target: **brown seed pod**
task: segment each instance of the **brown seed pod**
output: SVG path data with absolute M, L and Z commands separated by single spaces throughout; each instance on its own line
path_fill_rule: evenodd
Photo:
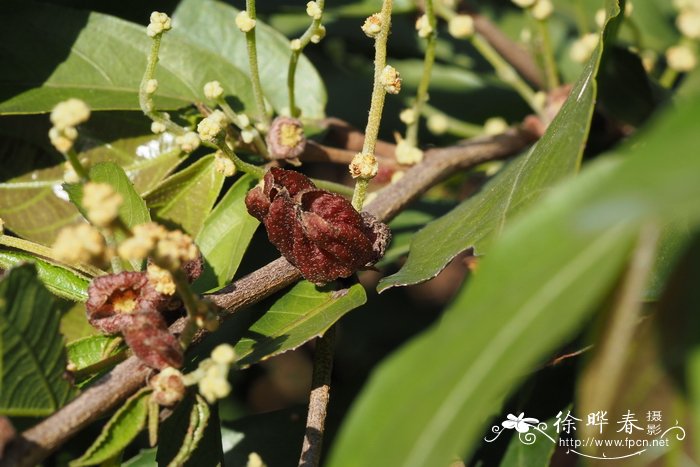
M 381 258 L 391 237 L 388 227 L 367 213 L 360 213 L 342 196 L 318 189 L 308 178 L 297 172 L 272 167 L 264 177 L 264 187 L 256 187 L 247 194 L 246 203 L 249 213 L 260 220 L 265 226 L 270 240 L 290 263 L 297 267 L 307 280 L 320 285 L 342 277 L 348 277 L 359 269 L 369 267 Z

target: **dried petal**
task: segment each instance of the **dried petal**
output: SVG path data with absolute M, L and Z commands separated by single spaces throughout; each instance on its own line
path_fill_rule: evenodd
M 369 214 L 357 212 L 346 198 L 317 188 L 308 178 L 297 172 L 273 168 L 264 177 L 264 187 L 257 187 L 249 192 L 246 201 L 249 213 L 264 223 L 270 240 L 288 261 L 297 267 L 305 278 L 317 284 L 323 284 L 341 277 L 348 277 L 358 269 L 370 266 L 380 259 L 390 238 L 389 228 Z
M 131 323 L 123 329 L 122 333 L 126 343 L 137 357 L 145 364 L 153 368 L 162 369 L 168 367 L 181 368 L 183 361 L 183 351 L 176 337 L 169 332 L 166 322 L 158 312 L 140 312 L 133 315 Z
M 134 313 L 145 310 L 158 310 L 164 303 L 164 298 L 152 287 L 148 283 L 147 274 L 140 272 L 121 272 L 123 273 L 100 276 L 93 279 L 88 289 L 88 298 L 86 305 L 88 320 L 92 326 L 103 332 L 110 334 L 119 332 L 132 321 Z

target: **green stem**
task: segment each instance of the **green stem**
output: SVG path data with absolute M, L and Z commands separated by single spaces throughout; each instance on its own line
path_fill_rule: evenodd
M 678 77 L 679 73 L 675 70 L 669 67 L 667 67 L 660 78 L 659 82 L 664 88 L 671 89 L 675 83 Z
M 177 292 L 181 299 L 186 310 L 188 318 L 185 328 L 180 335 L 180 340 L 182 347 L 186 349 L 189 345 L 197 329 L 196 320 L 199 314 L 198 309 L 198 300 L 195 294 L 192 290 L 182 270 L 171 271 L 172 276 L 176 286 Z
M 268 123 L 268 117 L 265 105 L 263 92 L 259 74 L 256 41 L 256 31 L 257 27 L 253 27 L 251 30 L 245 33 L 251 78 L 258 116 L 258 121 Z M 255 0 L 246 0 L 246 9 L 249 16 L 252 20 L 256 20 L 256 15 Z
M 354 190 L 350 187 L 337 183 L 325 180 L 315 179 L 311 179 L 318 188 L 339 194 L 346 197 L 352 197 L 354 194 Z
M 314 18 L 311 24 L 299 39 L 300 43 L 300 46 L 298 50 L 293 50 L 291 54 L 288 70 L 287 82 L 288 90 L 290 115 L 293 117 L 298 118 L 300 114 L 299 108 L 297 109 L 295 101 L 295 81 L 296 69 L 299 58 L 304 49 L 309 43 L 314 34 L 316 34 L 322 22 L 322 14 L 318 19 Z M 325 0 L 315 0 L 322 12 L 325 6 Z
M 554 89 L 560 86 L 559 75 L 553 49 L 548 25 L 548 21 L 546 19 L 542 20 L 535 20 L 538 26 L 541 42 L 541 50 L 544 63 L 545 73 L 547 81 L 547 89 L 550 90 Z
M 250 164 L 240 159 L 226 143 L 223 133 L 221 133 L 215 142 L 216 146 L 224 152 L 226 156 L 230 158 L 234 164 L 237 170 L 251 175 L 257 179 L 260 179 L 264 176 L 265 170 L 261 167 Z
M 94 277 L 104 275 L 107 273 L 94 266 L 82 263 L 69 265 L 55 257 L 52 249 L 42 245 L 23 239 L 6 235 L 0 235 L 0 245 L 2 245 L 30 253 L 47 259 L 54 263 L 66 266 L 81 272 L 89 277 Z
M 406 132 L 406 140 L 411 146 L 416 147 L 418 143 L 418 133 L 420 117 L 423 107 L 428 100 L 428 91 L 434 62 L 437 43 L 437 23 L 433 6 L 433 0 L 425 0 L 425 13 L 432 31 L 427 38 L 427 44 L 424 59 L 422 76 L 417 90 L 415 102 L 413 106 L 414 121 L 408 125 Z
M 156 111 L 152 96 L 152 93 L 147 92 L 147 85 L 150 80 L 154 79 L 156 67 L 159 60 L 159 50 L 163 32 L 153 37 L 153 40 L 150 53 L 148 57 L 146 70 L 140 84 L 139 95 L 139 101 L 142 112 L 153 121 L 158 122 L 164 125 L 168 131 L 178 135 L 184 134 L 186 130 L 171 120 L 166 114 Z
M 392 0 L 384 0 L 380 13 L 381 23 L 381 27 L 380 31 L 375 38 L 374 81 L 368 120 L 366 127 L 362 153 L 374 155 L 382 115 L 386 92 L 384 86 L 381 81 L 381 75 L 386 65 L 386 48 L 391 25 Z M 361 177 L 356 180 L 356 184 L 353 196 L 352 204 L 359 212 L 362 208 L 370 178 Z
M 72 146 L 64 155 L 67 160 L 71 165 L 73 169 L 83 182 L 89 180 L 89 175 L 87 170 L 80 161 L 75 149 Z
M 240 118 L 238 114 L 230 107 L 223 97 L 217 100 L 218 105 L 220 106 L 224 113 L 230 121 L 236 125 L 242 130 L 247 129 L 242 125 L 240 123 Z M 259 154 L 264 157 L 267 157 L 269 153 L 265 144 L 259 132 L 256 132 L 255 138 L 253 139 L 253 143 Z
M 448 115 L 432 106 L 425 104 L 422 111 L 422 115 L 429 117 L 435 115 L 440 115 L 447 119 L 448 125 L 447 133 L 464 138 L 469 138 L 481 135 L 484 131 L 483 126 L 469 123 L 462 121 Z
M 107 246 L 113 248 L 116 252 L 117 242 L 114 235 L 110 229 L 104 228 L 106 229 L 101 229 L 101 233 L 105 239 Z M 123 272 L 123 267 L 121 262 L 121 258 L 117 255 L 115 255 L 110 258 L 110 262 L 112 269 L 112 273 L 117 274 Z

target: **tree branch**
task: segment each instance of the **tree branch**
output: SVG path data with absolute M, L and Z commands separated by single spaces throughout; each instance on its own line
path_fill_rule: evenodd
M 26 431 L 8 445 L 0 466 L 34 466 L 87 425 L 106 414 L 145 384 L 150 370 L 134 357 L 130 357 L 69 403 L 52 415 Z M 423 161 L 409 169 L 401 179 L 381 190 L 380 194 L 364 209 L 387 223 L 391 219 L 429 188 L 457 170 L 474 166 L 486 161 L 507 157 L 524 149 L 533 139 L 531 134 L 517 130 L 511 130 L 501 135 L 474 139 L 457 146 L 428 150 Z M 282 257 L 207 297 L 222 308 L 221 318 L 225 319 L 237 311 L 263 299 L 301 279 L 301 274 Z M 171 326 L 171 330 L 178 331 L 185 325 L 182 318 Z M 200 340 L 205 333 L 201 333 L 194 341 Z

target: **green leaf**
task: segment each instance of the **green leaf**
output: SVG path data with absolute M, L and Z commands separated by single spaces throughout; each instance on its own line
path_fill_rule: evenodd
M 273 303 L 265 313 L 258 318 L 260 311 L 251 309 L 235 314 L 231 320 L 232 326 L 239 327 L 243 336 L 235 346 L 239 365 L 247 366 L 262 360 L 298 347 L 313 338 L 322 335 L 328 328 L 349 311 L 360 306 L 366 302 L 366 296 L 363 286 L 356 284 L 347 289 L 337 291 L 330 287 L 319 288 L 307 281 L 302 281 Z M 251 318 L 255 322 L 250 326 Z
M 79 339 L 68 344 L 66 348 L 69 362 L 74 365 L 76 371 L 83 370 L 101 362 L 103 360 L 118 352 L 119 346 L 114 346 L 114 342 L 118 339 L 117 337 L 102 335 L 94 335 Z M 110 347 L 112 351 L 108 353 Z
M 167 419 L 159 428 L 159 443 L 157 457 L 158 465 L 214 467 L 220 464 L 222 454 L 220 426 L 216 410 L 211 414 L 209 406 L 200 395 L 189 396 L 179 404 L 172 416 Z
M 235 420 L 224 424 L 222 428 L 222 441 L 224 445 L 224 455 L 225 465 L 238 466 L 247 465 L 250 453 L 257 453 L 267 466 L 293 466 L 297 465 L 300 448 L 303 442 L 305 427 L 306 407 L 295 407 L 288 409 L 253 415 Z
M 453 453 L 471 454 L 481 433 L 483 422 L 498 408 L 502 400 L 530 369 L 576 332 L 614 287 L 638 233 L 647 222 L 674 222 L 685 218 L 693 228 L 700 224 L 700 186 L 697 182 L 700 160 L 697 156 L 697 122 L 700 117 L 700 93 L 665 114 L 614 156 L 600 159 L 585 169 L 580 176 L 557 188 L 532 210 L 508 227 L 481 264 L 478 272 L 435 326 L 388 359 L 375 373 L 353 409 L 335 445 L 329 465 L 333 467 L 365 464 L 401 466 L 444 465 Z
M 152 448 L 150 449 L 143 449 L 135 456 L 122 464 L 123 467 L 154 467 L 158 465 L 156 459 L 157 448 Z
M 527 206 L 541 198 L 544 193 L 559 181 L 578 170 L 588 134 L 596 98 L 596 78 L 603 48 L 601 44 L 590 59 L 562 108 L 538 143 L 525 154 L 510 163 L 477 194 L 468 199 L 451 212 L 428 225 L 413 238 L 407 261 L 400 271 L 381 280 L 378 287 L 379 292 L 395 286 L 411 285 L 433 278 L 454 258 L 460 253 L 473 246 L 478 255 L 488 250 L 490 241 L 500 234 L 509 220 Z
M 62 163 L 46 168 L 36 169 L 10 179 L 0 184 L 0 215 L 10 230 L 22 237 L 47 245 L 53 242 L 58 231 L 63 227 L 73 223 L 80 219 L 78 211 L 68 200 L 68 196 L 62 187 L 65 168 Z M 166 137 L 152 135 L 126 138 L 110 142 L 90 138 L 90 143 L 96 145 L 80 155 L 81 159 L 87 159 L 93 164 L 110 161 L 122 167 L 129 176 L 137 193 L 141 194 L 153 188 L 180 163 L 179 150 L 173 150 L 173 142 Z M 35 146 L 10 140 L 0 144 L 0 159 L 3 164 L 14 165 L 15 158 L 30 159 L 33 163 L 28 167 L 45 167 L 44 154 L 40 153 Z
M 152 42 L 145 32 L 145 27 L 103 14 L 73 9 L 45 3 L 12 0 L 3 3 L 2 10 L 5 25 L 0 32 L 0 42 L 7 45 L 0 53 L 0 60 L 4 65 L 3 81 L 0 85 L 0 114 L 37 113 L 50 111 L 58 102 L 73 97 L 86 101 L 93 110 L 139 110 L 138 90 Z M 252 90 L 249 78 L 231 63 L 223 60 L 220 56 L 190 42 L 185 34 L 171 31 L 163 37 L 156 77 L 160 83 L 154 100 L 158 109 L 176 109 L 204 99 L 202 87 L 206 82 L 216 79 L 238 99 L 245 109 L 254 109 Z
M 235 27 L 235 18 L 239 11 L 226 3 L 208 0 L 185 0 L 180 2 L 173 16 L 173 29 L 187 35 L 187 39 L 217 56 L 219 60 L 227 61 L 249 75 L 249 67 L 245 35 Z M 291 53 L 288 39 L 258 19 L 255 26 L 259 72 L 264 94 L 278 113 L 289 106 L 287 82 L 287 72 Z M 295 94 L 296 106 L 302 110 L 303 117 L 309 119 L 322 119 L 325 115 L 326 94 L 323 81 L 308 59 L 302 56 L 298 62 L 295 85 Z M 222 82 L 226 95 L 236 94 L 234 89 L 228 87 Z M 220 79 L 215 76 L 211 79 Z
M 111 458 L 126 448 L 145 426 L 148 410 L 148 404 L 151 393 L 150 389 L 144 388 L 128 399 L 115 413 L 103 428 L 97 439 L 80 458 L 71 462 L 70 467 L 97 465 Z
M 150 221 L 150 215 L 145 202 L 136 191 L 132 183 L 122 168 L 113 162 L 100 163 L 92 167 L 89 172 L 91 181 L 102 183 L 106 183 L 112 186 L 116 192 L 122 195 L 124 201 L 119 210 L 119 216 L 124 223 L 130 227 Z
M 240 264 L 246 250 L 259 223 L 255 218 L 248 214 L 245 204 L 245 197 L 249 189 L 255 185 L 256 180 L 248 175 L 244 175 L 232 186 L 206 219 L 202 228 L 196 238 L 196 242 L 205 260 L 205 267 L 202 274 L 193 285 L 196 291 L 203 292 L 228 283 L 234 276 Z
M 87 288 L 89 284 L 88 278 L 80 274 L 75 271 L 33 256 L 25 252 L 8 250 L 0 250 L 0 269 L 9 269 L 24 263 L 30 263 L 35 265 L 39 279 L 47 288 L 51 292 L 55 295 L 70 300 L 83 302 L 87 300 Z
M 558 443 L 559 436 L 555 424 L 555 417 L 546 421 L 546 427 L 540 431 L 538 429 L 531 428 L 529 432 L 524 434 L 514 432 L 505 454 L 500 464 L 500 467 L 548 467 Z
M 56 300 L 38 279 L 35 265 L 24 265 L 12 269 L 0 283 L 0 414 L 15 416 L 37 416 L 48 415 L 59 409 L 74 393 L 69 382 L 63 378 L 66 362 L 62 336 L 59 332 L 60 315 Z
M 153 211 L 153 217 L 160 221 L 180 228 L 195 237 L 201 229 L 218 196 L 225 177 L 214 169 L 215 156 L 211 154 L 198 160 L 188 167 L 167 178 L 153 190 L 145 195 L 146 202 Z

